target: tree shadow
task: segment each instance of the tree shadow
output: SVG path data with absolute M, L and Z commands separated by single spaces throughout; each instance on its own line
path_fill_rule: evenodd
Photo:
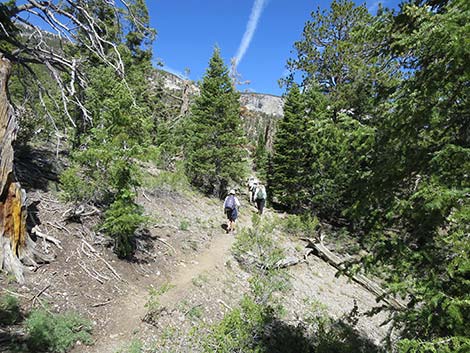
M 20 350 L 25 337 L 24 331 L 21 326 L 24 319 L 23 313 L 21 312 L 20 307 L 16 304 L 5 304 L 5 297 L 0 297 L 0 352 L 10 353 L 11 352 L 18 352 L 16 353 L 28 352 L 24 350 Z
M 154 247 L 155 240 L 152 236 L 150 231 L 146 228 L 141 230 L 136 233 L 132 240 L 133 252 L 126 260 L 132 263 L 141 264 L 147 264 L 155 261 L 155 255 L 154 257 L 155 249 L 155 245 Z
M 381 353 L 385 351 L 372 342 L 369 338 L 365 337 L 351 325 L 341 320 L 329 323 L 328 327 L 317 326 L 313 332 L 309 332 L 304 323 L 293 325 L 277 319 L 273 319 L 267 326 L 259 344 L 263 352 L 270 353 Z
M 32 232 L 32 228 L 37 225 L 40 225 L 41 223 L 39 216 L 38 217 L 39 212 L 38 205 L 42 202 L 38 200 L 33 202 L 27 206 L 27 212 L 26 225 L 27 231 L 31 236 L 31 237 L 35 242 L 36 240 L 36 236 Z
M 15 151 L 15 173 L 18 180 L 26 191 L 37 190 L 48 191 L 51 182 L 55 183 L 59 181 L 60 165 L 54 152 L 49 150 L 41 149 L 36 149 L 29 147 L 25 147 Z

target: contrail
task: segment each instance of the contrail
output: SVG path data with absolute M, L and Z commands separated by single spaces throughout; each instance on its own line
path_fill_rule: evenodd
M 257 27 L 260 16 L 266 4 L 267 0 L 255 0 L 252 8 L 248 23 L 247 24 L 245 32 L 243 36 L 235 57 L 235 67 L 240 62 L 249 46 L 252 39 L 254 33 Z

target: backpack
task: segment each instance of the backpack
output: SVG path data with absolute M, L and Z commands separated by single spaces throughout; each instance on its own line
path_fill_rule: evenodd
M 265 187 L 263 186 L 261 187 L 259 187 L 257 193 L 256 191 L 255 199 L 261 199 L 259 200 L 266 199 L 267 196 Z
M 234 209 L 236 205 L 235 200 L 235 196 L 233 195 L 229 195 L 225 203 L 225 208 L 229 208 L 233 210 Z

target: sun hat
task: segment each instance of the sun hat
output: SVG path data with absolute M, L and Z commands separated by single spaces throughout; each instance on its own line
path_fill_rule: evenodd
M 235 195 L 236 193 L 234 189 L 231 189 L 229 192 L 229 194 L 231 194 Z

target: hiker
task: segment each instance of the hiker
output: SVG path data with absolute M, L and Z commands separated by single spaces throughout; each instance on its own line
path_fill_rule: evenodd
M 261 183 L 259 183 L 254 193 L 254 200 L 255 200 L 259 215 L 262 215 L 265 206 L 267 195 L 265 186 Z
M 257 187 L 259 182 L 255 177 L 251 176 L 248 180 L 249 201 L 250 203 L 250 204 L 254 202 L 254 193 Z
M 230 231 L 234 232 L 235 230 L 235 222 L 238 216 L 238 208 L 240 207 L 240 203 L 238 199 L 235 195 L 236 193 L 234 189 L 233 189 L 231 190 L 230 190 L 229 194 L 225 199 L 223 207 L 224 207 L 224 213 L 226 214 L 228 221 L 226 232 L 229 233 Z

